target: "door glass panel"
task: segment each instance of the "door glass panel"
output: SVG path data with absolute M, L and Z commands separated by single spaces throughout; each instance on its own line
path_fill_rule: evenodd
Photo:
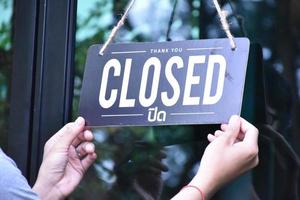
M 167 127 L 138 127 L 94 129 L 96 149 L 98 156 L 96 163 L 91 168 L 79 187 L 73 194 L 70 199 L 169 199 L 191 180 L 198 168 L 200 159 L 207 144 L 206 134 L 213 131 L 215 127 L 191 126 L 169 126 Z M 289 173 L 283 169 L 290 162 L 295 167 L 296 159 L 295 150 L 300 144 L 293 139 L 299 138 L 300 130 L 291 122 L 292 110 L 282 110 L 279 102 L 288 102 L 289 95 L 287 91 L 283 99 L 276 97 L 272 83 L 283 75 L 285 70 L 295 74 L 298 70 L 289 71 L 284 59 L 293 59 L 294 63 L 299 62 L 299 55 L 287 58 L 284 52 L 279 52 L 276 44 L 289 44 L 288 41 L 280 41 L 277 37 L 283 37 L 276 28 L 281 22 L 275 20 L 279 5 L 273 1 L 248 1 L 223 1 L 222 7 L 228 11 L 231 28 L 235 36 L 248 36 L 251 41 L 257 41 L 262 45 L 264 63 L 267 71 L 265 77 L 268 118 L 266 123 L 274 126 L 269 130 L 266 126 L 261 127 L 262 135 L 260 144 L 262 164 L 256 169 L 239 178 L 225 187 L 216 195 L 215 199 L 254 199 L 256 195 L 263 199 L 269 199 L 274 196 L 287 194 L 288 189 L 276 190 L 284 178 L 273 181 L 275 176 L 275 171 L 282 172 L 288 177 Z M 174 41 L 204 38 L 212 38 L 225 37 L 214 8 L 210 2 L 197 0 L 179 0 L 174 10 L 175 0 L 137 0 L 134 5 L 125 24 L 118 33 L 114 42 L 152 42 L 169 40 L 166 33 L 170 32 L 169 39 Z M 90 1 L 78 0 L 77 15 L 76 49 L 75 60 L 76 65 L 73 106 L 73 118 L 77 117 L 80 92 L 87 50 L 90 45 L 97 43 L 104 43 L 113 27 L 121 16 L 128 1 L 122 0 L 98 0 Z M 243 107 L 245 116 L 255 116 L 246 112 L 254 112 L 257 102 L 252 102 L 246 97 Z M 290 159 L 278 160 L 278 156 L 283 156 Z M 298 91 L 297 80 L 292 87 Z M 283 144 L 286 151 L 277 149 Z M 175 19 L 170 21 L 173 10 Z M 298 41 L 298 50 L 300 43 L 295 34 L 294 39 Z M 295 28 L 293 33 L 299 33 L 299 29 Z M 264 158 L 270 158 L 274 160 L 264 161 Z M 266 174 L 265 170 L 274 172 Z M 256 78 L 250 78 L 254 83 Z M 253 87 L 250 91 L 257 91 Z M 279 126 L 278 121 L 284 124 Z M 255 122 L 254 118 L 248 119 Z M 298 177 L 294 177 L 296 183 Z M 285 87 L 289 89 L 289 84 Z M 288 107 L 292 105 L 284 104 Z
M 9 105 L 10 85 L 11 81 L 12 59 L 12 24 L 13 4 L 13 0 L 0 0 L 0 58 L 0 147 L 5 149 L 7 145 L 7 141 L 9 112 Z
M 144 198 L 148 195 L 157 198 L 162 195 L 167 198 L 176 193 L 181 184 L 193 174 L 199 161 L 200 152 L 204 140 L 194 141 L 194 126 L 175 126 L 173 127 L 139 127 L 94 129 L 96 146 L 99 156 L 97 162 L 89 172 L 84 182 L 84 186 L 76 191 L 72 198 L 84 198 L 100 196 L 110 199 L 137 199 Z M 78 0 L 76 45 L 76 66 L 74 112 L 77 109 L 87 48 L 94 43 L 103 43 L 107 37 L 126 5 L 127 1 L 120 1 L 104 0 L 91 3 Z M 128 42 L 133 41 L 140 42 L 167 41 L 168 26 L 174 2 L 169 0 L 165 0 L 158 4 L 155 0 L 136 2 L 130 13 L 127 22 L 117 35 L 115 42 Z M 192 5 L 184 1 L 179 1 L 176 10 L 176 14 L 170 30 L 170 38 L 174 40 L 199 39 L 199 2 L 195 1 Z M 195 150 L 199 155 L 192 155 Z M 189 141 L 188 145 L 184 140 Z

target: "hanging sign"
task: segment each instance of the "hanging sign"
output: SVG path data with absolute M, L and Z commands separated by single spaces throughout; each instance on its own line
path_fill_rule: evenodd
M 98 54 L 102 45 L 94 45 L 89 48 L 86 63 L 79 108 L 79 114 L 85 118 L 89 127 L 105 126 L 132 126 L 139 125 L 144 126 L 190 124 L 217 124 L 227 122 L 232 114 L 240 115 L 249 50 L 249 40 L 245 38 L 235 38 L 237 48 L 232 50 L 227 39 L 196 40 L 188 41 L 149 43 L 112 44 L 105 50 L 103 57 Z

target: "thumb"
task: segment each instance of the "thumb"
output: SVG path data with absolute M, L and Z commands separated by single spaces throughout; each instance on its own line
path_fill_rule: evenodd
M 245 134 L 244 141 L 252 145 L 257 145 L 258 137 L 259 132 L 257 128 L 253 125 L 247 121 L 245 119 L 241 118 L 241 132 L 243 132 Z
M 62 147 L 69 147 L 72 143 L 75 138 L 84 130 L 85 125 L 85 121 L 82 117 L 78 117 L 75 122 L 69 123 L 67 124 L 55 134 L 59 139 L 57 142 L 57 146 Z
M 239 134 L 241 125 L 241 120 L 239 116 L 235 115 L 234 115 L 230 117 L 229 123 L 227 129 L 225 132 L 231 144 L 233 144 L 236 140 Z

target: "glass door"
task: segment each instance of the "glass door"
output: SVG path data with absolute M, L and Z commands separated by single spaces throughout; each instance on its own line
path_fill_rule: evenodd
M 82 185 L 72 197 L 73 199 L 104 197 L 104 199 L 137 199 L 158 198 L 167 199 L 176 193 L 182 185 L 189 180 L 197 168 L 205 142 L 203 138 L 204 134 L 192 126 L 176 126 L 172 127 L 139 127 L 94 129 L 96 147 L 99 158 L 88 174 Z M 172 40 L 183 40 L 199 38 L 200 31 L 199 24 L 200 1 L 179 1 L 174 5 L 175 1 L 168 0 L 160 1 L 150 0 L 148 1 L 137 1 L 130 12 L 127 22 L 117 35 L 115 42 L 148 42 Z M 94 43 L 102 43 L 107 39 L 108 35 L 125 8 L 128 1 L 99 0 L 90 2 L 79 0 L 77 7 L 77 22 L 75 64 L 75 77 L 73 107 L 73 114 L 76 118 L 87 48 Z

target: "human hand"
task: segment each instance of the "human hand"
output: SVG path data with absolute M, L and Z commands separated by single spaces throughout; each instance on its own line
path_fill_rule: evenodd
M 250 169 L 254 167 L 258 164 L 258 146 L 257 142 L 258 138 L 258 130 L 251 124 L 245 120 L 237 116 L 232 116 L 230 119 L 229 124 L 221 124 L 221 130 L 216 131 L 214 135 L 210 134 L 207 136 L 210 143 L 207 147 L 202 157 L 199 169 L 197 173 L 189 185 L 195 186 L 200 189 L 205 195 L 208 200 L 221 186 Z M 200 192 L 193 188 L 186 188 L 176 195 L 174 199 L 200 199 Z
M 162 188 L 162 184 L 161 173 L 168 171 L 168 167 L 162 162 L 162 159 L 166 158 L 166 154 L 163 151 L 161 146 L 152 144 L 145 142 L 136 142 L 133 144 L 133 148 L 130 154 L 126 157 L 125 161 L 116 166 L 115 170 L 118 177 L 118 186 L 127 186 L 131 185 L 138 195 L 144 199 L 157 199 L 161 192 Z
M 73 192 L 83 177 L 87 170 L 96 159 L 95 146 L 91 142 L 93 139 L 93 135 L 91 131 L 85 129 L 85 120 L 80 116 L 75 122 L 69 123 L 60 130 L 47 141 L 44 148 L 44 152 L 43 161 L 40 168 L 37 180 L 33 188 L 34 191 L 38 194 L 41 199 L 63 199 Z
M 209 198 L 219 188 L 226 183 L 250 169 L 254 167 L 258 164 L 258 146 L 257 142 L 258 138 L 258 130 L 251 124 L 242 118 L 233 115 L 230 119 L 229 124 L 221 124 L 221 130 L 216 131 L 214 135 L 209 134 L 208 139 L 211 143 L 207 147 L 203 155 L 199 169 L 196 176 L 192 181 L 191 184 L 195 184 L 201 188 L 207 196 Z

